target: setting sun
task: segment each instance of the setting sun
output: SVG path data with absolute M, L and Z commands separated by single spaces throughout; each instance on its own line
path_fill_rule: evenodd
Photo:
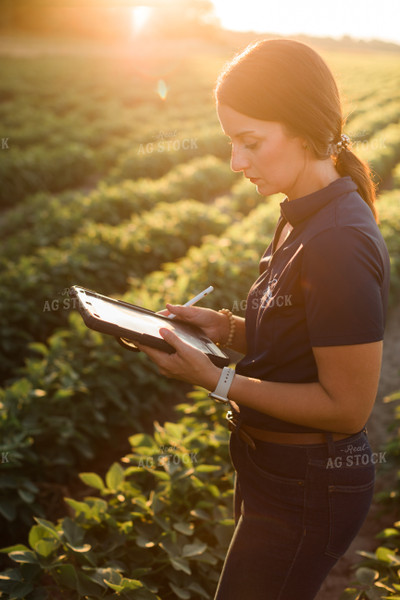
M 152 12 L 153 12 L 153 8 L 148 6 L 136 6 L 131 9 L 131 21 L 132 33 L 137 34 L 142 32 L 146 25 Z

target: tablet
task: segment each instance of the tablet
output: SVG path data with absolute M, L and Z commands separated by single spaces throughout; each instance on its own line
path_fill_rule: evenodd
M 203 333 L 200 328 L 174 318 L 173 320 L 147 309 L 119 300 L 113 299 L 93 291 L 77 286 L 71 286 L 70 291 L 70 296 L 76 299 L 78 309 L 87 327 L 106 334 L 116 337 L 119 343 L 127 349 L 138 351 L 135 345 L 135 341 L 169 353 L 175 352 L 174 348 L 163 339 L 159 333 L 161 327 L 168 328 L 178 335 L 181 339 L 193 347 L 205 353 L 214 364 L 221 367 L 228 365 L 230 361 L 229 357 Z

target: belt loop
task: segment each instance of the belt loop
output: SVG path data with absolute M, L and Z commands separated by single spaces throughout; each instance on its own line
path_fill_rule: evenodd
M 333 436 L 332 432 L 326 432 L 325 435 L 328 448 L 329 457 L 333 459 L 335 459 L 336 455 L 335 445 L 334 443 Z

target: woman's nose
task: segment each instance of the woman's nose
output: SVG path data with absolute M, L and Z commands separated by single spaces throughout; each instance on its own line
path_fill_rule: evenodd
M 236 149 L 232 146 L 231 159 L 231 167 L 232 171 L 237 172 L 246 170 L 249 166 L 249 160 L 241 149 Z

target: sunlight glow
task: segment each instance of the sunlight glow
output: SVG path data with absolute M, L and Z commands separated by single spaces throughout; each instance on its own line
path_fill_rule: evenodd
M 153 10 L 153 8 L 146 6 L 136 6 L 131 9 L 131 25 L 133 34 L 137 34 L 141 33 L 145 26 Z
M 219 19 L 223 28 L 238 31 L 249 31 L 282 35 L 288 35 L 305 34 L 320 37 L 327 36 L 340 38 L 349 34 L 352 38 L 372 39 L 383 39 L 400 43 L 400 29 L 399 25 L 400 7 L 398 0 L 382 0 L 378 3 L 374 0 L 336 0 L 334 4 L 315 0 L 309 0 L 305 3 L 300 3 L 296 0 L 281 0 L 277 2 L 270 0 L 265 0 L 261 3 L 257 0 L 247 0 L 245 5 L 241 3 L 234 3 L 230 0 L 212 0 L 216 15 Z

